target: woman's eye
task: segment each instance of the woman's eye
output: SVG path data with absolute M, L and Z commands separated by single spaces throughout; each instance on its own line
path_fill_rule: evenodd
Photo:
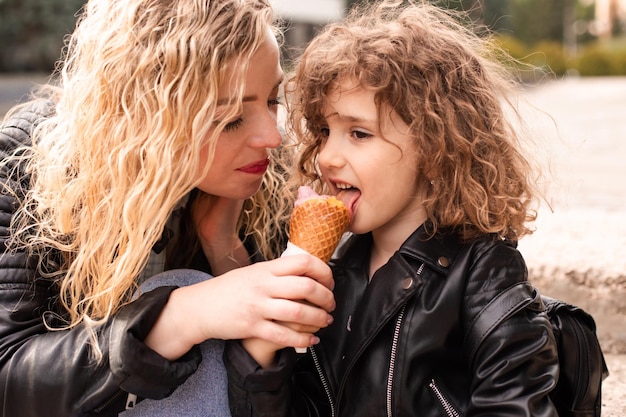
M 328 138 L 330 134 L 330 129 L 327 127 L 322 127 L 319 132 L 320 132 L 320 136 L 323 138 Z
M 230 132 L 235 130 L 240 127 L 243 122 L 242 118 L 239 118 L 235 120 L 226 124 L 224 128 L 225 133 L 226 132 Z

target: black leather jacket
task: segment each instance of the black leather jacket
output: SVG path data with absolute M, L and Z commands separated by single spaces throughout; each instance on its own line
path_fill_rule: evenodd
M 129 392 L 141 397 L 160 399 L 168 395 L 196 370 L 201 358 L 197 347 L 175 362 L 166 360 L 151 350 L 142 342 L 156 320 L 174 287 L 160 288 L 145 294 L 121 309 L 118 314 L 99 328 L 97 333 L 104 358 L 99 364 L 94 361 L 87 332 L 82 326 L 62 331 L 49 331 L 43 323 L 44 314 L 54 324 L 54 313 L 63 314 L 58 304 L 59 291 L 55 283 L 39 275 L 34 261 L 22 252 L 7 252 L 5 244 L 9 234 L 10 221 L 18 203 L 14 196 L 4 191 L 0 194 L 0 408 L 4 417 L 116 416 L 125 406 Z M 0 129 L 0 157 L 4 157 L 21 145 L 30 143 L 30 132 L 39 119 L 50 113 L 51 109 L 48 103 L 41 102 L 7 120 Z M 0 172 L 0 181 L 13 189 L 19 189 L 8 169 Z
M 512 243 L 485 237 L 463 244 L 453 234 L 427 239 L 420 227 L 368 282 L 366 254 L 370 251 L 371 235 L 353 236 L 343 248 L 343 256 L 333 264 L 337 308 L 333 313 L 335 323 L 318 333 L 322 342 L 297 359 L 292 349 L 281 350 L 276 369 L 263 370 L 246 354 L 238 343 L 230 342 L 225 354 L 229 375 L 231 410 L 234 417 L 251 416 L 377 416 L 436 417 L 449 416 L 557 416 L 548 395 L 558 379 L 557 349 L 550 325 L 540 301 L 517 313 L 486 335 L 465 334 L 476 316 L 497 294 L 516 283 L 527 279 L 527 271 L 523 258 Z

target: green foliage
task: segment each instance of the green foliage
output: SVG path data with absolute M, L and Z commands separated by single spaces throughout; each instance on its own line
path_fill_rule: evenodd
M 511 36 L 499 35 L 494 38 L 494 45 L 505 53 L 496 55 L 496 58 L 519 79 L 522 83 L 532 84 L 543 80 L 548 76 L 554 76 L 554 71 L 551 67 L 547 53 L 533 51 L 533 49 L 528 47 L 518 39 Z
M 77 11 L 82 7 L 84 0 L 0 0 L 0 53 L 0 71 L 23 71 L 27 70 L 42 71 L 50 71 L 53 67 L 55 62 L 61 55 L 65 35 L 71 32 L 75 26 Z
M 567 0 L 509 0 L 509 11 L 511 18 L 511 25 L 510 29 L 515 36 L 527 45 L 532 45 L 542 40 L 561 41 L 563 33 L 563 13 Z
M 611 74 L 611 60 L 608 54 L 600 46 L 595 45 L 585 49 L 577 58 L 576 65 L 578 72 L 582 75 L 588 75 L 603 76 Z
M 573 25 L 584 26 L 594 20 L 595 3 L 576 0 L 429 0 L 437 5 L 453 9 L 468 11 L 473 22 L 487 27 L 496 34 L 496 41 L 514 60 L 502 57 L 503 63 L 518 75 L 523 82 L 537 82 L 549 77 L 560 77 L 572 73 L 583 75 L 626 75 L 626 37 L 622 37 L 620 41 L 609 44 L 601 43 L 588 31 L 577 33 Z M 361 2 L 370 2 L 374 0 L 346 0 L 348 6 Z M 566 52 L 567 49 L 577 49 L 577 52 Z M 624 27 L 616 23 L 614 27 L 618 29 Z M 563 47 L 566 42 L 570 48 Z M 566 41 L 566 31 L 569 36 Z
M 584 76 L 603 76 L 626 75 L 626 38 L 620 42 L 596 42 L 580 45 L 576 54 L 571 56 L 567 54 L 561 43 L 552 41 L 540 41 L 528 47 L 518 39 L 511 36 L 505 36 L 499 35 L 497 39 L 497 44 L 515 59 L 516 65 L 510 67 L 520 74 L 520 78 L 526 82 L 533 82 L 548 76 L 560 77 L 569 74 L 574 73 Z
M 528 53 L 527 47 L 518 39 L 512 36 L 508 35 L 500 35 L 496 37 L 496 41 L 497 45 L 506 51 L 510 55 L 514 58 L 523 61 Z
M 441 6 L 468 11 L 473 22 L 486 26 L 498 34 L 498 40 L 517 62 L 512 67 L 521 73 L 523 78 L 536 78 L 538 74 L 560 76 L 575 71 L 583 75 L 626 75 L 626 37 L 621 42 L 600 43 L 589 33 L 579 34 L 576 40 L 578 52 L 575 56 L 568 56 L 562 47 L 564 40 L 564 23 L 569 17 L 584 22 L 593 21 L 593 4 L 575 0 L 429 0 Z M 61 55 L 65 36 L 73 31 L 76 21 L 76 15 L 86 0 L 0 0 L 0 71 L 37 71 L 50 72 Z M 345 0 L 346 9 L 357 3 L 374 1 L 370 0 Z
M 559 76 L 566 74 L 567 70 L 567 56 L 561 43 L 553 41 L 540 41 L 532 48 L 537 51 L 529 56 L 530 60 L 529 59 L 530 64 L 542 68 L 543 71 L 547 73 L 552 73 Z
M 584 48 L 575 60 L 575 67 L 579 74 L 583 76 L 597 76 L 626 75 L 626 47 L 612 47 L 610 44 L 596 43 Z

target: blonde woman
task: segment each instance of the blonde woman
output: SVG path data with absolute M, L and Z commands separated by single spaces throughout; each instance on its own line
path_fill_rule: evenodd
M 334 303 L 330 270 L 323 262 L 305 255 L 254 263 L 277 256 L 284 243 L 282 226 L 291 203 L 276 196 L 284 173 L 277 150 L 282 141 L 275 121 L 282 74 L 271 8 L 266 0 L 92 0 L 86 4 L 59 68 L 59 87 L 47 86 L 36 99 L 9 112 L 0 130 L 1 171 L 0 220 L 0 405 L 4 415 L 14 417 L 99 415 L 113 416 L 144 398 L 166 398 L 196 370 L 202 358 L 200 345 L 214 339 L 258 338 L 288 346 L 303 347 L 318 342 L 312 333 L 292 331 L 295 323 L 308 330 L 327 326 Z M 141 289 L 140 284 L 157 280 L 153 291 Z

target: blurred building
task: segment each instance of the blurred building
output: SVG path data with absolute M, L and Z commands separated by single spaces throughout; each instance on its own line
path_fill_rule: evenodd
M 624 33 L 626 30 L 626 0 L 595 0 L 595 16 L 594 35 L 604 39 L 613 37 L 614 34 L 619 33 Z
M 285 45 L 283 49 L 284 55 L 284 59 L 288 61 L 295 57 L 298 53 L 299 48 L 303 46 L 314 36 L 318 29 L 325 25 L 328 22 L 341 19 L 345 15 L 346 7 L 346 0 L 270 0 L 277 16 L 284 20 L 285 24 Z

